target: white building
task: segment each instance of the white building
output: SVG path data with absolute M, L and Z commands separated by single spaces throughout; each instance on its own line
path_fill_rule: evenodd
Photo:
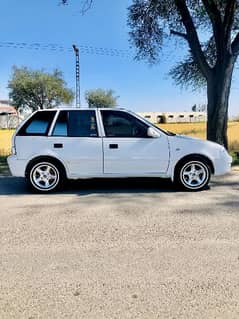
M 20 120 L 16 110 L 13 106 L 9 105 L 6 103 L 1 103 L 0 101 L 0 129 L 3 128 L 14 128 L 19 124 Z
M 205 122 L 207 119 L 207 113 L 205 112 L 138 112 L 138 114 L 153 123 L 180 123 L 185 122 L 183 123 L 198 122 Z

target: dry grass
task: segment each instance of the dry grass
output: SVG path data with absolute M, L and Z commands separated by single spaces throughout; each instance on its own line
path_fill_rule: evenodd
M 206 137 L 206 123 L 174 123 L 170 124 L 160 124 L 159 126 L 163 129 L 171 131 L 180 134 L 188 135 L 205 139 Z M 228 129 L 229 147 L 231 151 L 239 151 L 239 121 L 228 122 Z M 8 155 L 11 151 L 11 140 L 14 130 L 0 130 L 0 156 Z
M 167 130 L 177 134 L 189 135 L 195 137 L 197 137 L 205 139 L 206 137 L 206 123 L 169 123 L 165 124 L 159 124 L 158 126 L 165 130 Z
M 0 130 L 0 156 L 5 156 L 10 154 L 11 150 L 11 139 L 14 132 L 14 130 L 11 130 L 4 129 Z
M 160 124 L 159 126 L 163 129 L 171 131 L 178 134 L 190 135 L 191 136 L 206 139 L 206 123 L 175 123 L 169 124 Z M 239 121 L 228 122 L 228 133 L 229 147 L 230 151 L 239 151 Z

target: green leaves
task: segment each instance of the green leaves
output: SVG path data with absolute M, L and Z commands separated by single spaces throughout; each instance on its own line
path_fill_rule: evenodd
M 239 54 L 239 4 L 238 0 L 186 0 L 134 0 L 128 11 L 128 24 L 130 28 L 130 36 L 131 42 L 137 51 L 136 56 L 137 59 L 145 59 L 151 64 L 158 62 L 164 45 L 164 41 L 168 36 L 170 31 L 172 35 L 185 43 L 191 51 L 189 58 L 184 61 L 179 63 L 174 69 L 172 75 L 176 73 L 176 82 L 180 84 L 187 79 L 195 75 L 195 81 L 191 79 L 191 83 L 202 85 L 201 84 L 206 81 L 199 81 L 199 74 L 209 77 L 210 69 L 215 67 L 218 61 L 221 61 L 231 50 L 234 55 Z
M 137 48 L 137 59 L 147 58 L 150 63 L 155 63 L 159 57 L 159 53 L 162 47 L 164 34 L 163 29 L 159 22 L 159 10 L 158 5 L 159 1 L 152 1 L 134 0 L 133 3 L 129 9 L 128 24 L 131 29 L 130 35 L 131 39 L 131 43 Z
M 117 102 L 118 96 L 114 96 L 114 92 L 115 91 L 111 90 L 95 89 L 97 90 L 92 90 L 86 91 L 85 96 L 85 98 L 87 102 L 89 107 L 93 108 L 112 107 L 113 107 L 117 106 Z
M 56 70 L 52 73 L 53 74 L 45 72 L 42 70 L 31 70 L 26 67 L 18 68 L 13 66 L 13 72 L 11 80 L 9 82 L 8 87 L 10 90 L 9 96 L 12 100 L 14 105 L 18 108 L 28 107 L 34 111 L 39 109 L 50 108 L 56 107 L 63 103 L 68 104 L 73 101 L 74 95 L 72 91 L 66 87 L 66 83 L 63 79 L 62 71 Z
M 196 90 L 199 88 L 205 88 L 207 84 L 206 79 L 203 75 L 198 66 L 195 62 L 192 57 L 192 55 L 188 55 L 184 60 L 179 62 L 170 70 L 169 74 L 173 79 L 177 85 L 181 86 L 183 88 L 193 88 L 191 89 Z

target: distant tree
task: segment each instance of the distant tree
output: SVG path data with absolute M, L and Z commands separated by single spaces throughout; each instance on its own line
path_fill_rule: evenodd
M 207 108 L 206 104 L 202 104 L 198 105 L 194 104 L 192 107 L 192 111 L 195 112 L 205 112 Z
M 195 103 L 192 107 L 192 111 L 195 112 L 197 111 L 197 105 Z
M 118 96 L 114 96 L 114 91 L 112 90 L 94 89 L 96 90 L 90 90 L 85 92 L 85 98 L 87 102 L 89 107 L 92 108 L 97 107 L 95 108 L 110 107 L 116 107 L 117 105 L 117 99 L 119 98 Z
M 29 108 L 33 111 L 40 109 L 51 108 L 56 107 L 63 103 L 68 104 L 72 102 L 74 98 L 74 94 L 73 91 L 67 88 L 61 71 L 56 70 L 52 73 L 48 73 L 42 70 L 32 70 L 26 67 L 19 68 L 14 66 L 12 76 L 8 84 L 8 87 L 10 90 L 9 96 L 12 101 L 12 104 L 18 108 L 24 109 L 24 107 Z
M 199 105 L 198 111 L 201 112 L 206 112 L 207 110 L 207 105 L 206 104 L 203 104 Z
M 205 104 L 198 104 L 200 105 L 194 104 L 192 107 L 192 111 L 195 112 L 206 112 L 207 108 L 207 105 Z

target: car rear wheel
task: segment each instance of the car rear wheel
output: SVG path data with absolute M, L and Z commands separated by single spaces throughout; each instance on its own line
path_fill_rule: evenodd
M 176 169 L 175 177 L 175 181 L 177 185 L 186 190 L 193 191 L 198 191 L 204 189 L 208 184 L 209 183 L 211 174 L 209 165 L 204 161 L 201 159 L 190 159 L 186 161 L 185 161 L 179 165 Z
M 29 169 L 26 177 L 31 187 L 34 191 L 41 192 L 45 192 L 43 193 L 54 191 L 58 189 L 62 185 L 64 177 L 64 174 L 61 168 L 58 164 L 52 162 L 44 161 L 39 161 L 39 162 L 32 164 Z

